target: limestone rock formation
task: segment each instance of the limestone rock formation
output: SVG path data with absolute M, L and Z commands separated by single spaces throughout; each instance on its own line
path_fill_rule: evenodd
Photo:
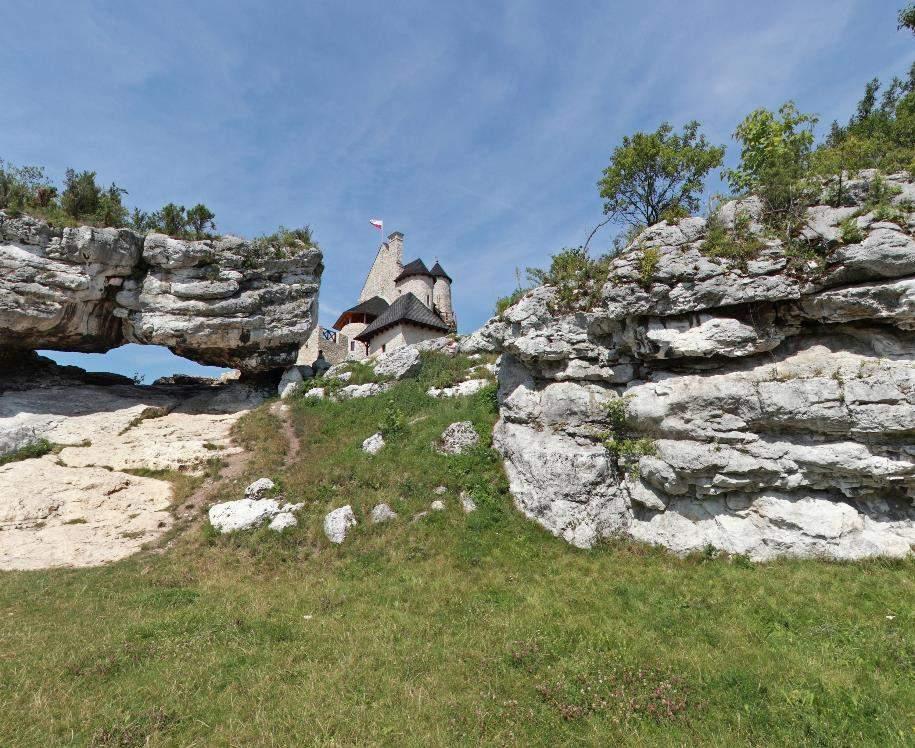
M 262 253 L 241 238 L 228 236 L 212 240 L 182 241 L 159 234 L 140 235 L 128 229 L 82 227 L 61 229 L 27 216 L 13 218 L 0 211 L 0 348 L 103 352 L 129 342 L 167 346 L 175 353 L 201 363 L 237 368 L 249 374 L 290 366 L 315 323 L 319 285 L 323 268 L 321 250 L 310 248 Z
M 878 221 L 863 209 L 818 206 L 807 211 L 812 251 L 802 258 L 787 252 L 778 240 L 766 237 L 750 205 L 725 204 L 718 215 L 724 224 L 745 208 L 765 247 L 745 264 L 704 254 L 705 220 L 694 218 L 652 226 L 615 261 L 597 309 L 554 314 L 554 289 L 540 286 L 464 342 L 468 349 L 502 351 L 499 375 L 500 416 L 493 443 L 502 452 L 517 507 L 554 533 L 583 548 L 609 535 L 624 534 L 682 552 L 713 547 L 763 560 L 781 555 L 824 556 L 847 559 L 878 555 L 900 556 L 909 553 L 915 540 L 915 215 L 903 196 L 915 194 L 915 186 L 902 174 L 887 180 L 904 190 L 896 202 L 906 215 L 896 223 Z M 840 224 L 854 214 L 864 239 L 843 244 Z M 658 251 L 657 262 L 646 280 L 642 258 L 647 247 Z
M 0 466 L 0 570 L 94 565 L 122 558 L 157 540 L 173 523 L 171 484 L 163 479 L 130 474 L 138 470 L 168 470 L 200 474 L 214 457 L 231 461 L 240 450 L 231 443 L 231 429 L 240 416 L 263 401 L 265 394 L 250 385 L 234 382 L 220 386 L 209 384 L 137 386 L 129 379 L 115 375 L 88 374 L 77 368 L 59 366 L 34 354 L 0 357 L 0 455 L 6 455 L 42 439 L 54 445 L 57 453 Z

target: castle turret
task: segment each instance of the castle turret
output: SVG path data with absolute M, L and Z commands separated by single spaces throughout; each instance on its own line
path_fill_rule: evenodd
M 366 279 L 359 298 L 360 303 L 379 296 L 391 304 L 397 296 L 395 279 L 400 275 L 403 269 L 403 241 L 404 235 L 400 232 L 392 232 L 387 240 L 381 244 L 371 269 Z
M 433 294 L 433 309 L 449 326 L 453 331 L 457 330 L 456 319 L 453 310 L 451 288 L 452 280 L 444 270 L 437 260 L 430 272 L 434 279 Z

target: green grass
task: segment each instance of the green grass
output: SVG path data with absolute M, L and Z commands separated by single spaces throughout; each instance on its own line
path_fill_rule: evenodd
M 0 466 L 19 461 L 41 457 L 54 451 L 55 446 L 45 439 L 39 439 L 11 452 L 0 456 Z
M 423 395 L 429 381 L 455 365 L 432 357 L 418 381 L 401 383 L 383 397 L 337 403 L 290 401 L 303 451 L 286 467 L 278 420 L 263 407 L 240 420 L 236 437 L 254 450 L 247 477 L 225 488 L 223 498 L 237 498 L 246 480 L 269 474 L 291 500 L 306 502 L 299 526 L 280 535 L 264 530 L 225 537 L 194 529 L 177 536 L 165 554 L 145 554 L 98 569 L 0 573 L 0 745 L 206 746 L 365 745 L 911 745 L 915 707 L 915 562 L 847 563 L 786 561 L 760 566 L 707 554 L 681 559 L 656 549 L 620 541 L 582 552 L 548 535 L 513 509 L 499 462 L 487 443 L 469 455 L 449 458 L 435 453 L 430 446 L 449 422 L 470 419 L 484 435 L 495 420 L 491 392 L 460 400 L 434 401 Z M 320 528 L 326 510 L 349 502 L 361 521 L 341 547 L 330 547 Z M 361 453 L 361 441 L 376 430 L 393 405 L 408 425 L 375 457 Z M 401 516 L 391 523 L 372 527 L 364 517 L 378 501 L 387 501 Z M 410 521 L 434 499 L 435 486 L 447 485 L 446 510 Z M 471 489 L 481 509 L 469 516 L 460 511 L 456 495 Z

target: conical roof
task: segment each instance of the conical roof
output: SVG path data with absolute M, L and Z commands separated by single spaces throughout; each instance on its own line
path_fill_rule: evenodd
M 395 278 L 395 282 L 399 282 L 401 280 L 410 276 L 419 275 L 431 276 L 432 275 L 422 260 L 417 258 L 404 266 L 402 272 Z
M 436 261 L 432 268 L 430 272 L 431 275 L 436 278 L 441 277 L 446 279 L 450 282 L 452 282 L 452 278 L 446 273 L 438 261 Z

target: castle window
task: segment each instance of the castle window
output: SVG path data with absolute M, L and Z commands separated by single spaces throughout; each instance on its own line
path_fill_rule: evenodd
M 351 352 L 355 350 L 355 341 L 351 341 L 350 344 L 350 350 Z

